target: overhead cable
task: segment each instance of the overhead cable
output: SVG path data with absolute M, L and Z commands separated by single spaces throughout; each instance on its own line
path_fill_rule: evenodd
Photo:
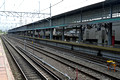
M 55 6 L 63 1 L 64 0 L 59 1 L 61 2 L 56 3 L 50 7 L 52 7 Z M 50 8 L 49 6 L 48 8 L 46 8 L 40 11 L 44 11 Z
M 5 6 L 5 2 L 3 2 L 2 6 L 0 8 L 1 9 L 4 4 Z

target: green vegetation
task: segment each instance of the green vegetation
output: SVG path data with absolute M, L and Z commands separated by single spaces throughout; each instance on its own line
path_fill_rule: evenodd
M 0 29 L 0 34 L 6 34 L 6 32 L 1 30 Z

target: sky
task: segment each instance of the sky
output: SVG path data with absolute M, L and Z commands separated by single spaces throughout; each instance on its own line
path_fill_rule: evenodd
M 51 3 L 52 8 L 51 6 L 51 12 L 52 16 L 60 14 L 66 12 L 76 9 L 86 6 L 97 3 L 105 0 L 0 0 L 0 11 L 9 11 L 24 12 L 32 12 L 39 13 L 37 12 L 46 13 L 50 13 L 50 9 L 49 8 Z M 4 30 L 8 30 L 12 28 L 19 27 L 19 26 L 34 22 L 35 21 L 42 19 L 42 17 L 40 18 L 28 18 L 22 17 L 22 19 L 18 17 L 12 17 L 4 16 L 0 16 L 0 29 Z M 58 5 L 55 5 L 56 4 Z

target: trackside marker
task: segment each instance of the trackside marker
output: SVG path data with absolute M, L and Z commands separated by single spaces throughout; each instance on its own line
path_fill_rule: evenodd
M 78 68 L 76 68 L 76 79 L 74 80 L 78 80 Z

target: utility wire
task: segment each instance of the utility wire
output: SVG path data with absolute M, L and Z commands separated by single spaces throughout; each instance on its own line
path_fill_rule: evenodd
M 61 1 L 51 6 L 52 7 L 57 5 L 63 1 L 64 0 L 61 0 Z M 44 11 L 50 8 L 49 6 L 48 8 L 46 8 L 40 11 Z
M 22 0 L 22 1 L 17 8 L 17 9 L 21 6 L 24 1 L 25 0 Z
M 2 6 L 0 8 L 1 9 L 4 4 L 5 6 L 5 2 L 3 2 Z
M 51 6 L 52 7 L 56 6 L 57 5 L 63 1 L 64 0 L 61 0 L 61 1 Z M 48 8 L 46 8 L 40 11 L 44 11 L 50 8 L 49 6 Z M 86 1 L 89 1 L 87 0 L 83 1 L 82 2 L 82 3 Z

